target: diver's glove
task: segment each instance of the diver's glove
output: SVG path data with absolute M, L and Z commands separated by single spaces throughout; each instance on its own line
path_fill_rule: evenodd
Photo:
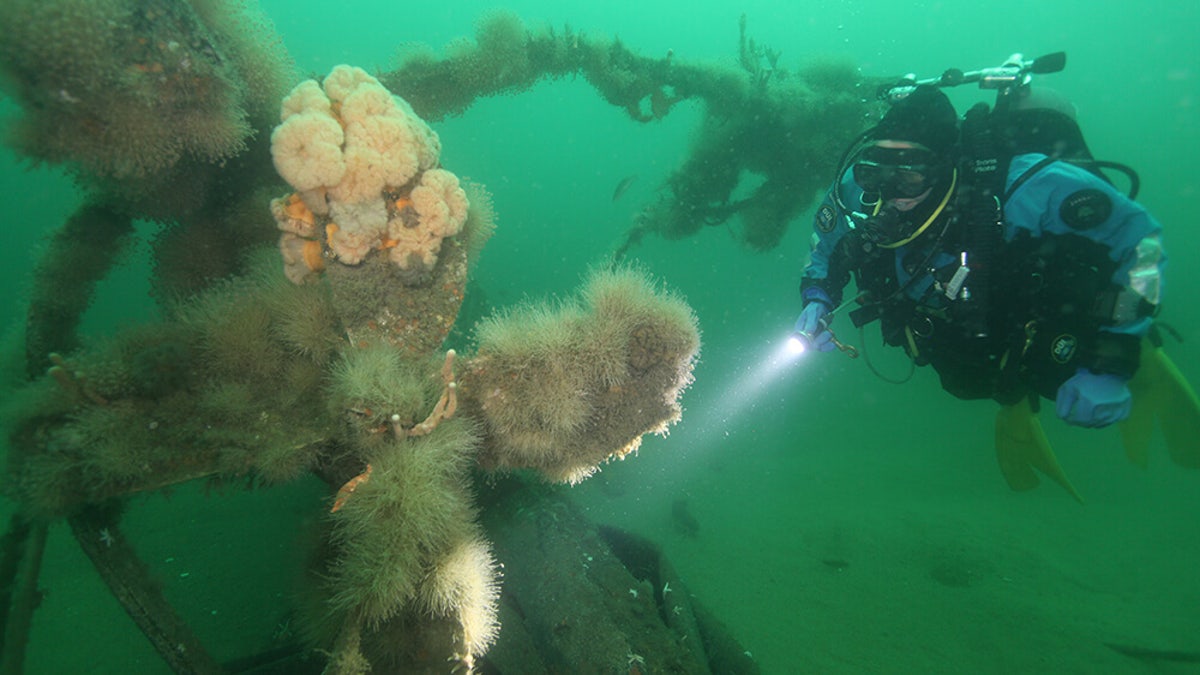
M 803 297 L 806 302 L 799 317 L 795 323 L 794 328 L 796 332 L 808 336 L 812 348 L 822 352 L 832 351 L 835 347 L 832 334 L 823 320 L 829 313 L 833 306 L 832 301 L 826 293 L 818 288 L 813 287 L 805 290 Z
M 1131 412 L 1132 399 L 1125 377 L 1107 373 L 1095 373 L 1085 368 L 1081 368 L 1058 388 L 1056 399 L 1056 411 L 1059 417 L 1073 425 L 1092 428 L 1104 427 L 1127 418 Z

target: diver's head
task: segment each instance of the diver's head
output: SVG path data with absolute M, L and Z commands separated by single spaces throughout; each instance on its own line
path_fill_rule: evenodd
M 894 104 L 868 136 L 868 142 L 852 166 L 854 180 L 867 194 L 876 196 L 887 205 L 902 211 L 912 210 L 926 200 L 936 187 L 947 184 L 954 165 L 954 152 L 958 139 L 957 115 L 947 96 L 936 87 L 924 85 L 917 87 L 906 97 Z

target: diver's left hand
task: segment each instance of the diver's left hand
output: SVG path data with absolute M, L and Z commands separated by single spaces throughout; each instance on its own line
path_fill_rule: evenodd
M 1061 419 L 1072 425 L 1093 428 L 1104 427 L 1127 418 L 1131 412 L 1132 399 L 1126 379 L 1116 375 L 1104 373 L 1098 374 L 1081 367 L 1075 374 L 1061 385 L 1056 394 L 1056 412 Z

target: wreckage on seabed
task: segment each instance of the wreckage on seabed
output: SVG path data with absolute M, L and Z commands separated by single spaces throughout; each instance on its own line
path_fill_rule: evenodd
M 321 598 L 306 624 L 316 643 L 330 649 L 333 672 L 444 667 L 448 659 L 470 668 L 497 638 L 499 575 L 489 540 L 478 520 L 471 484 L 472 467 L 536 469 L 554 481 L 576 482 L 608 458 L 629 453 L 646 431 L 662 431 L 679 417 L 678 396 L 689 382 L 699 340 L 695 319 L 683 301 L 660 292 L 644 274 L 629 268 L 594 272 L 576 304 L 525 306 L 481 323 L 476 353 L 457 361 L 455 351 L 438 351 L 454 323 L 471 259 L 491 231 L 486 196 L 475 190 L 475 210 L 454 175 L 437 167 L 436 136 L 363 70 L 338 66 L 321 87 L 306 81 L 289 96 L 273 144 L 276 165 L 298 192 L 272 201 L 283 256 L 173 306 L 171 320 L 120 334 L 101 347 L 51 357 L 49 374 L 20 393 L 10 417 L 10 492 L 37 522 L 67 515 L 79 539 L 118 596 L 182 672 L 204 663 L 204 652 L 153 590 L 145 586 L 110 502 L 125 495 L 202 477 L 254 476 L 276 484 L 312 471 L 340 489 L 334 497 L 309 591 Z M 340 129 L 335 113 L 348 130 L 328 172 L 314 166 L 312 146 L 329 128 Z M 391 166 L 369 165 L 352 162 L 385 136 Z M 324 177 L 304 182 L 293 171 Z

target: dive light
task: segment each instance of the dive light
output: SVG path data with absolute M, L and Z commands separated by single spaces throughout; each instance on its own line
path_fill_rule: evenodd
M 788 348 L 791 353 L 798 355 L 810 350 L 814 347 L 816 336 L 824 332 L 829 332 L 831 343 L 851 358 L 857 358 L 858 350 L 853 346 L 842 343 L 828 327 L 828 322 L 825 317 L 818 321 L 817 329 L 811 333 L 806 331 L 795 331 L 790 334 L 787 343 Z
M 790 334 L 787 343 L 789 352 L 793 354 L 800 354 L 810 350 L 813 346 L 813 336 L 807 332 L 801 331 L 797 331 Z

